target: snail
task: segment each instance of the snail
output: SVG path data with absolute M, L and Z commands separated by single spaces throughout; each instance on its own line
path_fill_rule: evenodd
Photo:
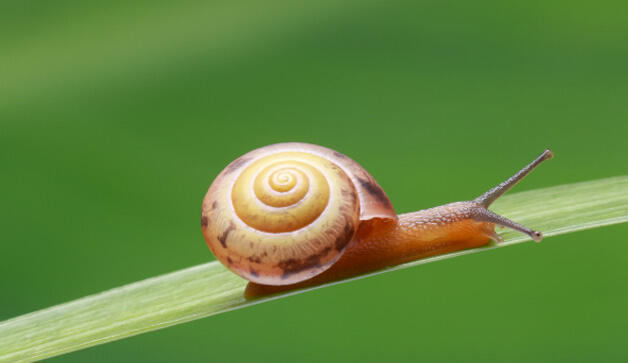
M 452 203 L 420 211 L 397 215 L 387 195 L 371 175 L 356 162 L 339 152 L 320 146 L 302 143 L 280 143 L 253 150 L 230 163 L 211 184 L 202 204 L 201 227 L 207 244 L 217 259 L 233 272 L 249 281 L 244 294 L 248 299 L 343 279 L 422 258 L 504 241 L 493 229 L 498 225 L 524 233 L 538 243 L 542 238 L 542 234 L 489 211 L 488 207 L 541 163 L 554 157 L 549 149 L 507 180 L 472 200 Z

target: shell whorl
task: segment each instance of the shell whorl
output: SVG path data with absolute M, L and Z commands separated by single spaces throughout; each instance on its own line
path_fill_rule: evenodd
M 267 156 L 251 164 L 236 178 L 232 191 L 232 199 L 234 210 L 240 219 L 254 229 L 271 233 L 292 232 L 303 228 L 312 223 L 319 217 L 330 201 L 330 188 L 327 178 L 335 178 L 335 175 L 325 175 L 319 168 L 334 168 L 330 165 L 325 165 L 316 159 L 306 161 L 302 158 L 311 159 L 308 154 L 303 155 L 296 153 L 280 153 Z M 349 187 L 345 186 L 349 194 Z
M 296 143 L 272 145 L 255 150 L 237 159 L 226 167 L 213 182 L 204 199 L 201 220 L 203 232 L 208 245 L 217 258 L 229 269 L 248 280 L 267 285 L 293 284 L 310 278 L 324 271 L 339 258 L 353 237 L 364 214 L 364 205 L 378 207 L 366 212 L 373 214 L 391 214 L 396 218 L 389 201 L 377 183 L 355 162 L 343 155 L 319 146 Z M 384 215 L 375 216 L 381 218 L 388 218 Z

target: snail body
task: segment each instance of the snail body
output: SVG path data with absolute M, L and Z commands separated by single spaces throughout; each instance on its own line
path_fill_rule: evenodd
M 496 224 L 512 228 L 527 234 L 536 241 L 540 241 L 542 234 L 490 212 L 487 207 L 526 175 L 541 162 L 553 156 L 549 150 L 508 180 L 472 201 L 458 202 L 416 212 L 397 215 L 387 195 L 371 175 L 356 162 L 341 153 L 320 146 L 301 143 L 282 143 L 256 149 L 235 160 L 222 171 L 210 186 L 203 202 L 201 220 L 202 231 L 209 247 L 217 258 L 231 271 L 250 281 L 245 292 L 247 299 L 287 290 L 320 284 L 361 274 L 421 258 L 479 246 L 502 239 L 493 231 Z

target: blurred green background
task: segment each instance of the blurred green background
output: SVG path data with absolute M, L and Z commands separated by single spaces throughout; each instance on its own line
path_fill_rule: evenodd
M 557 156 L 517 187 L 517 191 L 626 174 L 628 123 L 628 4 L 624 1 L 320 1 L 306 3 L 283 1 L 24 1 L 4 0 L 0 10 L 0 320 L 213 259 L 204 242 L 199 227 L 200 202 L 210 182 L 227 163 L 249 150 L 277 141 L 307 141 L 336 149 L 358 160 L 382 184 L 399 213 L 475 197 L 505 178 L 549 146 Z M 550 238 L 538 246 L 530 243 L 421 266 L 271 302 L 58 357 L 56 361 L 300 361 L 513 361 L 627 361 L 628 224 Z

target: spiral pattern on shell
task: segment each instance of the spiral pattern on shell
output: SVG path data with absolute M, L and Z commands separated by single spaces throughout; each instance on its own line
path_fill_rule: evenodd
M 375 218 L 395 220 L 397 216 L 386 194 L 375 180 L 357 162 L 338 152 L 321 146 L 302 143 L 282 143 L 267 146 L 251 151 L 232 162 L 218 175 L 210 187 L 203 201 L 201 220 L 202 231 L 208 245 L 216 257 L 229 269 L 244 278 L 260 284 L 273 285 L 287 285 L 306 280 L 324 271 L 340 258 L 355 234 L 361 222 Z
M 357 230 L 359 219 L 359 199 L 351 178 L 336 164 L 320 156 L 305 152 L 285 151 L 265 153 L 258 150 L 248 154 L 229 165 L 214 181 L 204 200 L 202 216 L 203 233 L 210 248 L 219 260 L 232 271 L 247 279 L 258 283 L 274 285 L 292 284 L 312 277 L 325 270 L 338 259 Z
M 327 178 L 334 176 L 325 175 L 318 168 L 323 167 L 334 168 L 329 165 L 322 165 L 322 160 L 312 160 L 308 162 L 300 159 L 305 156 L 293 153 L 284 153 L 265 157 L 257 161 L 245 169 L 235 181 L 232 191 L 232 199 L 234 210 L 241 220 L 254 229 L 265 232 L 273 233 L 292 232 L 306 227 L 317 219 L 330 202 L 330 190 Z

